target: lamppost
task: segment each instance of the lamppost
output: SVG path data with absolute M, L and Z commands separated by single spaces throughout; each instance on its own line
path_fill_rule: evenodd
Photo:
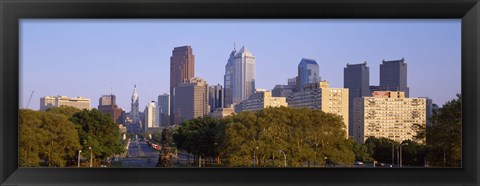
M 399 148 L 400 152 L 400 155 L 399 160 L 400 158 L 400 162 L 399 166 L 402 167 L 402 150 L 401 150 L 403 145 L 408 145 L 408 143 L 405 143 L 400 145 L 400 150 Z
M 394 165 L 394 142 L 390 142 L 392 143 L 392 163 L 391 167 L 395 166 Z
M 279 152 L 281 152 L 284 156 L 284 166 L 287 167 L 286 155 L 283 150 L 279 150 Z
M 90 167 L 92 167 L 93 162 L 93 158 L 92 153 L 93 155 L 92 151 L 92 147 L 89 147 L 90 153 L 91 151 L 90 156 L 91 154 L 90 161 Z
M 79 150 L 78 153 L 78 167 L 80 167 L 80 159 L 82 150 Z
M 260 148 L 257 146 L 254 150 L 254 156 L 253 163 L 253 167 L 256 167 L 256 150 Z

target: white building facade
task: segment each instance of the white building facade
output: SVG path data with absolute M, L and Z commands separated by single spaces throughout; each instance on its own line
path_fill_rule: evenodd
M 90 108 L 90 100 L 89 98 L 77 97 L 72 98 L 65 96 L 46 96 L 41 98 L 40 99 L 40 110 L 47 110 L 48 108 L 64 106 L 69 106 L 74 107 L 80 109 L 85 109 L 89 110 Z
M 159 127 L 159 112 L 157 112 L 157 105 L 155 101 L 152 101 L 146 105 L 144 112 L 144 119 L 145 123 L 144 126 L 147 127 L 143 129 L 147 130 L 148 128 Z

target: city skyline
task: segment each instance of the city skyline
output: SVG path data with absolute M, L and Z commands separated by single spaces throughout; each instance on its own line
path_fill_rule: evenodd
M 278 84 L 287 84 L 287 79 L 296 76 L 297 66 L 302 58 L 311 58 L 317 61 L 322 79 L 329 81 L 332 87 L 343 87 L 343 70 L 347 63 L 356 64 L 367 61 L 370 71 L 370 85 L 379 85 L 379 68 L 382 61 L 398 60 L 404 58 L 408 66 L 408 82 L 411 97 L 428 97 L 441 106 L 446 101 L 453 99 L 456 93 L 460 93 L 460 20 L 391 20 L 387 21 L 375 20 L 301 20 L 297 21 L 251 20 L 235 20 L 231 21 L 211 20 L 153 20 L 145 21 L 109 20 L 87 21 L 22 20 L 21 24 L 20 89 L 20 107 L 25 108 L 32 90 L 35 91 L 28 108 L 39 110 L 39 97 L 62 95 L 73 97 L 81 96 L 95 100 L 113 89 L 112 93 L 117 96 L 117 104 L 127 112 L 130 110 L 131 87 L 138 84 L 139 108 L 144 108 L 146 104 L 157 99 L 158 95 L 169 92 L 170 62 L 171 51 L 176 47 L 187 45 L 191 46 L 195 57 L 195 76 L 206 80 L 209 85 L 222 84 L 226 64 L 234 42 L 239 46 L 246 46 L 255 56 L 256 77 L 255 88 L 271 89 Z M 178 34 L 164 44 L 158 40 L 148 41 L 149 36 L 159 34 L 152 31 L 172 27 L 162 35 L 189 28 L 188 36 L 184 37 L 187 31 Z M 238 31 L 225 29 L 234 23 L 240 24 Z M 202 38 L 202 29 L 214 32 Z M 299 35 L 291 36 L 288 30 L 298 30 Z M 247 26 L 261 30 L 256 32 L 240 26 Z M 90 107 L 94 108 L 99 104 L 92 100 Z M 424 71 L 429 68 L 432 70 L 426 76 Z M 73 66 L 81 73 L 71 71 Z M 300 47 L 292 47 L 286 44 L 295 44 Z M 75 27 L 85 32 L 74 31 Z M 107 40 L 116 42 L 106 44 Z M 64 78 L 69 74 L 73 78 Z M 297 28 L 311 28 L 305 30 Z M 147 36 L 140 36 L 148 32 Z

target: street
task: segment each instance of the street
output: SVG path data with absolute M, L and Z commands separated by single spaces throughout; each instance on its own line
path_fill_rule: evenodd
M 144 141 L 140 141 L 132 140 L 132 141 L 129 146 L 127 152 L 127 156 L 124 158 L 120 158 L 119 161 L 122 162 L 122 167 L 138 167 L 142 168 L 147 167 L 156 167 L 157 161 L 158 163 L 159 152 L 153 149 Z

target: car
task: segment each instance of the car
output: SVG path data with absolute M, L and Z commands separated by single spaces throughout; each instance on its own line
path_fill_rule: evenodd
M 357 161 L 353 164 L 356 165 L 363 165 L 364 163 L 360 161 Z

